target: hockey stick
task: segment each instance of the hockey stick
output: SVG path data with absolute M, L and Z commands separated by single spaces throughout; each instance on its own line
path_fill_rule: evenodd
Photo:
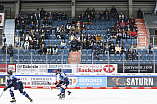
M 5 91 L 3 91 L 0 96 L 0 98 L 1 98 L 4 92 Z

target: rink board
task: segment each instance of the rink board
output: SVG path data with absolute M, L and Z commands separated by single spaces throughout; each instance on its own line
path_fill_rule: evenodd
M 71 89 L 157 89 L 157 76 L 155 75 L 140 75 L 142 76 L 136 75 L 115 75 L 68 75 L 69 79 L 69 84 L 68 88 Z M 56 75 L 16 75 L 16 77 L 20 79 L 22 81 L 25 88 L 43 89 L 55 88 L 54 82 L 56 81 Z M 7 76 L 5 75 L 0 75 L 0 88 L 4 88 L 5 83 L 6 85 Z

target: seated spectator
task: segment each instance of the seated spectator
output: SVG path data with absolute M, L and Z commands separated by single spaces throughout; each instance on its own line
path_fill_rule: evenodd
M 93 45 L 93 42 L 90 40 L 88 40 L 88 44 L 87 48 L 90 49 L 92 49 Z
M 125 17 L 123 13 L 122 12 L 119 16 L 119 21 L 121 21 L 125 19 Z
M 77 39 L 76 41 L 74 37 L 73 40 L 69 43 L 71 43 L 71 49 L 74 53 L 77 49 Z
M 22 29 L 19 31 L 19 36 L 23 36 L 24 32 Z
M 118 47 L 118 43 L 115 48 L 115 52 L 116 54 L 120 54 L 121 50 L 119 46 Z
M 31 21 L 30 28 L 30 29 L 34 29 L 35 28 L 35 24 L 32 22 Z
M 112 43 L 109 49 L 110 54 L 115 54 L 115 47 L 113 43 Z
M 71 37 L 70 35 L 69 40 L 70 42 L 75 38 L 74 34 L 71 34 Z
M 49 46 L 47 48 L 47 54 L 52 54 L 52 47 L 50 43 Z
M 40 45 L 39 40 L 37 40 L 35 45 L 35 49 L 40 49 Z
M 38 50 L 38 54 L 46 54 L 47 50 L 44 44 L 43 43 L 39 51 Z
M 105 53 L 106 55 L 108 51 L 109 53 L 109 45 L 107 43 L 104 48 Z
M 99 53 L 102 54 L 104 53 L 104 47 L 102 43 L 101 43 L 98 49 L 99 49 Z
M 152 54 L 153 52 L 153 47 L 151 43 L 148 48 L 149 50 L 149 54 Z
M 52 53 L 54 54 L 58 54 L 58 48 L 55 43 L 54 46 L 52 49 Z
M 77 43 L 77 50 L 80 51 L 81 51 L 81 43 L 80 38 Z
M 15 46 L 17 47 L 20 43 L 20 38 L 18 34 L 17 35 L 15 38 L 15 44 L 16 42 Z
M 28 35 L 30 34 L 28 34 L 25 39 L 25 41 L 29 41 L 29 43 L 32 39 L 31 36 Z
M 116 39 L 116 36 L 117 32 L 115 32 L 114 28 L 111 33 L 111 39 Z
M 13 60 L 13 56 L 14 52 L 13 49 L 14 51 L 12 44 L 9 44 L 8 50 L 7 51 L 9 55 L 10 53 L 10 61 L 12 65 Z
M 96 38 L 96 41 L 102 41 L 102 38 L 100 34 L 98 34 Z
M 79 24 L 75 29 L 75 30 L 77 34 L 81 34 L 81 28 Z
M 116 43 L 119 44 L 121 43 L 122 35 L 120 31 L 118 34 L 117 32 Z
M 78 20 L 75 24 L 75 26 L 79 26 L 77 25 L 83 26 L 83 23 L 79 21 Z
M 128 60 L 132 60 L 132 54 L 130 49 L 129 48 L 126 54 L 126 59 Z
M 107 29 L 106 35 L 107 33 L 107 39 L 110 39 L 111 35 L 110 29 Z
M 35 44 L 33 40 L 32 39 L 29 43 L 29 49 L 34 49 Z
M 117 23 L 116 30 L 118 30 L 119 32 L 120 28 L 119 23 L 118 25 Z
M 71 29 L 71 24 L 69 20 L 66 25 L 66 33 L 68 34 Z
M 139 10 L 137 12 L 137 17 L 139 18 L 143 18 L 143 13 L 140 9 L 139 7 Z
M 111 28 L 112 31 L 115 30 L 115 26 L 113 24 Z
M 82 41 L 80 42 L 83 42 L 85 38 L 84 34 L 81 34 L 80 40 Z
M 134 29 L 132 32 L 132 38 L 135 39 L 137 38 L 137 33 Z
M 24 33 L 20 39 L 20 43 L 21 47 L 23 47 L 25 40 L 25 36 Z
M 96 50 L 95 50 L 93 55 L 95 60 L 99 60 L 99 52 L 97 47 Z
M 114 43 L 112 39 L 109 41 L 109 45 L 114 44 Z
M 85 38 L 84 37 L 83 44 L 83 49 L 87 49 L 88 45 L 87 47 L 87 42 Z
M 123 19 L 122 22 L 120 24 L 121 29 L 124 29 L 125 27 L 125 23 Z
M 121 48 L 121 54 L 125 53 L 126 51 L 125 45 L 123 44 Z
M 99 20 L 100 19 L 100 15 L 98 11 L 95 15 L 96 20 Z
M 62 40 L 61 43 L 61 49 L 64 49 L 68 47 L 66 47 L 67 43 L 66 45 L 65 40 Z
M 92 51 L 95 51 L 97 48 L 97 46 L 95 42 L 92 47 Z
M 6 49 L 7 45 L 6 42 L 2 48 L 2 53 L 5 54 L 6 54 Z
M 64 22 L 67 18 L 67 15 L 63 12 L 62 16 L 62 20 L 64 20 Z
M 29 49 L 29 41 L 27 39 L 24 44 L 25 50 L 28 49 Z
M 84 24 L 88 24 L 91 25 L 92 23 L 91 22 L 91 18 L 89 14 L 86 19 L 86 23 Z
M 86 28 L 84 24 L 81 29 L 81 33 L 84 34 L 86 33 Z
M 91 36 L 90 40 L 93 42 L 97 41 L 96 40 L 96 38 L 92 33 Z
M 138 54 L 134 48 L 132 55 L 133 60 L 138 60 Z
M 132 32 L 130 31 L 130 27 L 127 32 L 127 39 L 130 39 Z
M 79 34 L 76 34 L 75 38 L 77 41 L 81 39 L 80 38 Z
M 127 39 L 127 35 L 125 30 L 123 28 L 122 35 L 122 39 Z

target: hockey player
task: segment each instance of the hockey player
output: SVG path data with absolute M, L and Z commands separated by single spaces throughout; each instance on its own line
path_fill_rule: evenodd
M 65 73 L 61 72 L 61 69 L 58 69 L 54 72 L 56 72 L 57 78 L 58 79 L 55 84 L 56 84 L 57 89 L 59 86 L 60 88 L 61 93 L 58 95 L 60 98 L 60 99 L 65 98 L 65 90 L 69 84 L 69 82 L 68 78 Z M 68 95 L 72 94 L 70 93 L 72 92 L 68 91 Z
M 23 83 L 13 75 L 11 74 L 13 73 L 12 70 L 10 70 L 7 72 L 8 76 L 7 85 L 4 89 L 5 92 L 9 87 L 10 89 L 10 94 L 12 98 L 12 101 L 9 102 L 13 103 L 16 102 L 14 95 L 13 90 L 19 90 L 20 92 L 21 94 L 22 92 L 22 96 L 23 95 L 27 98 L 28 98 L 30 102 L 34 102 L 33 101 L 25 91 L 23 91 L 24 87 L 23 88 Z

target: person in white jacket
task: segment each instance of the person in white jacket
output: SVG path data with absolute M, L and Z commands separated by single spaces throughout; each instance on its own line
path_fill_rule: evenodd
M 25 50 L 29 48 L 29 41 L 27 40 L 24 44 Z
M 18 46 L 20 42 L 20 38 L 18 34 L 17 35 L 15 38 L 15 44 L 16 42 L 15 46 L 17 47 Z

